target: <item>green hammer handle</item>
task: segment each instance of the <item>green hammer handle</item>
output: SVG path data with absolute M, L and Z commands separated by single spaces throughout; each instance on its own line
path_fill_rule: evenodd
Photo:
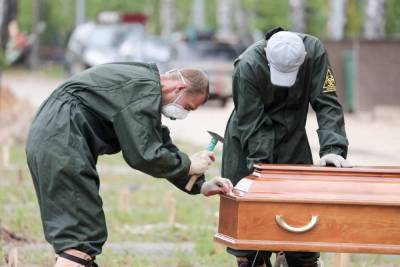
M 187 191 L 191 191 L 194 185 L 194 184 L 197 180 L 202 174 L 193 174 L 190 179 L 188 183 L 186 184 L 185 188 Z M 207 150 L 211 152 L 214 151 L 215 148 L 218 141 L 217 139 L 213 137 L 210 142 L 207 148 Z
M 214 151 L 215 148 L 218 141 L 217 139 L 213 137 L 210 142 L 207 148 L 207 150 L 211 152 Z

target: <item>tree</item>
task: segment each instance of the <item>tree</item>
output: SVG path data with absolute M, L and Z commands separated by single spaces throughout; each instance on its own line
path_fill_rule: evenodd
M 203 29 L 206 27 L 205 24 L 205 13 L 204 15 L 205 7 L 205 1 L 203 0 L 194 0 L 193 3 L 192 17 L 193 19 L 193 25 L 195 29 Z
M 289 0 L 289 2 L 291 9 L 292 30 L 296 32 L 304 32 L 305 30 L 305 5 L 303 0 Z
M 329 10 L 329 5 L 325 4 L 328 2 L 325 0 L 307 0 L 305 10 L 306 8 L 306 22 L 305 31 L 310 34 L 317 36 L 320 38 L 325 38 L 327 34 L 327 25 Z
M 17 0 L 0 0 L 0 44 L 3 52 L 5 48 L 8 40 L 9 35 L 8 28 L 10 22 L 16 20 L 17 14 Z
M 346 23 L 346 14 L 347 0 L 330 0 L 330 13 L 328 21 L 328 37 L 333 40 L 339 40 L 343 39 L 344 35 L 344 31 Z
M 85 0 L 75 0 L 75 26 L 77 26 L 85 22 L 85 14 L 86 4 Z
M 364 12 L 364 0 L 347 0 L 346 16 L 345 35 L 347 37 L 354 38 L 358 38 L 362 32 L 363 28 L 364 18 L 365 13 Z
M 391 35 L 400 36 L 400 18 L 399 20 L 400 14 L 400 1 L 396 0 L 387 0 L 386 21 L 386 33 L 387 35 Z
M 253 30 L 256 29 L 265 32 L 275 27 L 280 26 L 286 29 L 290 29 L 291 25 L 289 18 L 290 16 L 290 7 L 288 1 L 264 0 L 243 0 L 242 6 L 247 10 L 248 10 L 249 18 L 251 20 L 251 26 Z
M 39 65 L 39 53 L 40 39 L 39 41 L 40 35 L 40 27 L 39 27 L 41 19 L 41 10 L 42 4 L 41 0 L 34 0 L 32 3 L 32 34 L 32 40 L 33 38 L 29 62 L 30 66 L 32 69 L 36 69 Z
M 386 5 L 386 0 L 368 0 L 365 11 L 366 15 L 366 19 L 364 27 L 364 37 L 367 39 L 377 39 L 385 37 L 385 27 Z
M 161 31 L 161 35 L 164 37 L 169 37 L 171 33 L 175 30 L 175 0 L 162 0 L 161 3 L 161 24 L 162 26 Z
M 239 0 L 234 0 L 233 3 L 234 25 L 235 24 L 236 33 L 240 40 L 244 43 L 250 43 L 252 40 L 252 34 L 251 27 L 250 23 L 254 15 L 250 13 L 247 9 L 246 11 L 243 1 Z
M 231 7 L 232 1 L 230 0 L 221 0 L 217 1 L 217 25 L 218 29 L 217 31 L 218 35 L 222 38 L 230 37 L 232 34 L 232 22 L 231 18 L 232 10 L 232 5 Z

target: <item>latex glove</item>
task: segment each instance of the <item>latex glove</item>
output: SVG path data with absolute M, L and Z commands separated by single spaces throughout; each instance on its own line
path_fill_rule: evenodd
M 338 168 L 348 168 L 352 167 L 352 164 L 347 160 L 342 157 L 342 156 L 334 154 L 330 153 L 332 154 L 327 154 L 323 156 L 320 160 L 320 166 L 327 166 L 332 165 Z
M 216 177 L 204 183 L 203 184 L 201 188 L 201 193 L 206 196 L 210 196 L 218 194 L 228 194 L 232 193 L 233 186 L 230 180 L 225 178 L 220 177 Z
M 215 161 L 215 157 L 214 153 L 207 150 L 203 150 L 205 151 L 201 151 L 194 154 L 190 157 L 191 163 L 189 173 L 189 175 L 198 174 L 202 174 L 207 171 L 212 162 Z

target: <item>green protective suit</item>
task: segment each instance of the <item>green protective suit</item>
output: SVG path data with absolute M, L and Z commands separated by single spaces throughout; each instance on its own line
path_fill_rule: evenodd
M 190 178 L 188 174 L 191 162 L 188 156 L 177 148 L 171 141 L 168 128 L 161 124 L 161 89 L 159 72 L 155 65 L 140 63 L 114 63 L 95 67 L 72 77 L 57 89 L 52 94 L 42 105 L 33 121 L 28 137 L 26 149 L 28 165 L 32 176 L 39 203 L 46 240 L 52 244 L 57 253 L 72 247 L 93 256 L 99 254 L 107 236 L 106 226 L 101 197 L 99 195 L 99 178 L 96 168 L 97 157 L 102 154 L 113 154 L 121 151 L 126 162 L 133 168 L 153 176 L 165 178 L 183 191 Z M 189 194 L 199 194 L 205 176 L 200 177 Z
M 270 73 L 265 51 L 266 40 L 261 40 L 251 46 L 234 62 L 233 87 L 233 94 L 234 108 L 226 127 L 224 142 L 222 166 L 222 176 L 231 179 L 234 185 L 242 178 L 248 175 L 252 172 L 254 164 L 260 162 L 268 163 L 309 164 L 313 163 L 311 151 L 308 141 L 305 128 L 309 103 L 316 112 L 319 127 L 318 132 L 320 147 L 320 156 L 330 153 L 335 153 L 346 158 L 348 143 L 345 132 L 343 112 L 336 95 L 334 80 L 327 53 L 320 40 L 312 36 L 298 33 L 303 40 L 307 54 L 304 62 L 300 67 L 295 84 L 289 88 L 274 86 L 270 80 Z M 279 28 L 267 33 L 266 39 L 281 29 Z

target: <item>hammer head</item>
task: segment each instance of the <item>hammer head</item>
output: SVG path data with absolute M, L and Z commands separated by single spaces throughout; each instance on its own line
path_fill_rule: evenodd
M 224 138 L 219 135 L 216 133 L 211 131 L 207 131 L 211 136 L 217 140 L 222 143 L 224 142 Z

